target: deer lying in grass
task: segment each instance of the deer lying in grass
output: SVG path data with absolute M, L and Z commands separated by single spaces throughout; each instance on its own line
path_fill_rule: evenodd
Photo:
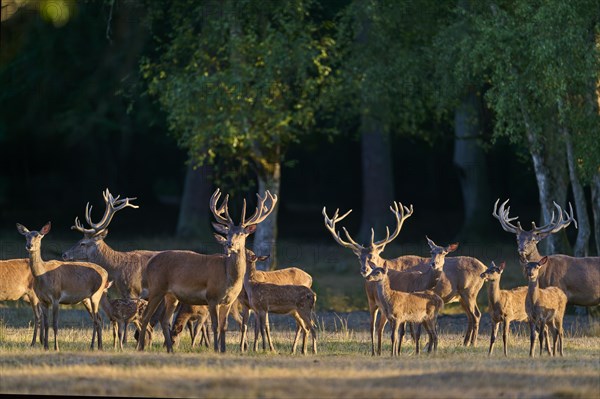
M 300 332 L 303 332 L 303 340 L 302 353 L 306 355 L 307 343 L 307 334 L 309 330 L 312 337 L 312 345 L 313 353 L 317 354 L 316 334 L 311 317 L 316 301 L 316 294 L 309 288 L 303 285 L 279 285 L 267 282 L 261 282 L 257 277 L 256 262 L 260 259 L 253 253 L 248 255 L 249 261 L 244 280 L 244 289 L 247 293 L 249 306 L 256 314 L 256 319 L 262 338 L 263 352 L 266 348 L 265 333 L 269 344 L 270 351 L 275 351 L 271 337 L 268 317 L 268 313 L 289 314 L 296 320 L 297 326 L 291 354 L 295 354 Z M 254 351 L 256 351 L 258 337 L 255 329 Z
M 543 257 L 537 262 L 528 262 L 525 267 L 529 282 L 525 304 L 530 326 L 530 357 L 534 356 L 534 347 L 536 335 L 536 328 L 539 332 L 540 350 L 540 357 L 543 350 L 543 344 L 546 333 L 546 327 L 552 332 L 553 338 L 553 347 L 552 351 L 547 347 L 548 353 L 552 356 L 556 355 L 557 345 L 557 341 L 560 355 L 563 356 L 563 320 L 567 302 L 567 295 L 558 287 L 547 287 L 543 289 L 539 288 L 539 276 L 541 267 L 545 265 L 548 261 L 548 257 Z
M 425 328 L 429 336 L 429 340 L 433 344 L 428 346 L 428 352 L 437 351 L 438 340 L 436 323 L 439 312 L 443 309 L 444 303 L 442 299 L 431 290 L 419 292 L 413 292 L 409 293 L 393 290 L 390 285 L 387 267 L 375 267 L 371 271 L 365 278 L 369 281 L 376 284 L 378 299 L 382 312 L 391 324 L 392 334 L 391 338 L 392 344 L 391 355 L 395 356 L 399 355 L 404 331 L 402 324 L 406 322 L 421 323 Z M 416 343 L 416 353 L 419 354 L 419 332 L 417 332 Z M 400 334 L 398 337 L 398 331 L 400 327 Z
M 573 257 L 565 255 L 557 254 L 547 256 L 547 261 L 539 271 L 539 287 L 544 288 L 553 286 L 558 287 L 567 295 L 569 304 L 584 306 L 595 306 L 600 304 L 600 257 Z M 570 214 L 562 209 L 558 204 L 554 203 L 558 214 L 557 220 L 553 212 L 551 222 L 538 228 L 532 221 L 532 229 L 527 231 L 522 228 L 520 222 L 515 225 L 511 223 L 519 217 L 509 218 L 510 207 L 506 208 L 507 200 L 498 207 L 499 198 L 494 205 L 493 216 L 498 219 L 503 229 L 508 232 L 516 234 L 520 262 L 523 267 L 529 262 L 538 262 L 542 257 L 537 248 L 537 243 L 552 234 L 556 233 L 570 225 L 572 221 L 577 228 L 577 223 L 573 216 L 572 206 Z
M 241 222 L 236 225 L 229 214 L 227 205 L 228 195 L 220 207 L 216 206 L 221 194 L 218 188 L 210 199 L 210 209 L 218 223 L 213 223 L 214 230 L 227 236 L 226 254 L 203 255 L 190 251 L 164 251 L 154 256 L 149 262 L 146 273 L 148 284 L 148 306 L 143 318 L 142 333 L 138 342 L 138 349 L 143 351 L 145 344 L 145 332 L 150 319 L 161 301 L 165 300 L 165 312 L 161 323 L 168 353 L 173 351 L 170 333 L 170 320 L 179 301 L 193 305 L 208 305 L 210 313 L 214 339 L 214 350 L 225 352 L 225 335 L 228 314 L 232 305 L 240 294 L 246 269 L 246 257 L 245 244 L 247 236 L 255 232 L 257 224 L 266 219 L 273 210 L 278 197 L 271 195 L 268 190 L 264 198 L 258 197 L 258 205 L 252 218 L 246 219 L 246 202 L 243 203 Z M 264 204 L 270 198 L 269 207 Z
M 263 282 L 278 285 L 300 285 L 311 288 L 313 279 L 311 275 L 304 271 L 296 267 L 291 267 L 270 271 L 262 271 L 256 269 L 256 262 L 268 259 L 269 255 L 263 256 L 256 256 L 253 251 L 246 249 L 247 271 L 251 267 L 254 271 L 254 281 L 259 282 Z M 247 293 L 244 286 L 238 299 L 242 309 L 241 314 L 241 328 L 240 351 L 245 352 L 247 348 L 247 327 L 251 311 Z M 256 352 L 257 344 L 256 336 L 257 337 L 259 328 L 258 321 L 255 321 L 255 336 L 254 349 Z M 215 239 L 223 246 L 226 242 L 225 238 L 215 233 Z
M 497 267 L 493 261 L 491 265 L 485 272 L 481 274 L 481 278 L 488 282 L 488 289 L 489 311 L 492 322 L 492 327 L 490 341 L 490 345 L 488 355 L 492 354 L 495 341 L 500 323 L 503 322 L 503 343 L 504 355 L 507 356 L 507 350 L 508 338 L 510 330 L 510 323 L 513 321 L 523 322 L 528 320 L 528 316 L 525 307 L 525 301 L 528 291 L 528 287 L 519 287 L 508 290 L 504 290 L 500 289 L 500 281 L 502 274 L 505 269 L 505 261 Z
M 357 255 L 360 265 L 360 273 L 364 277 L 372 271 L 371 263 L 379 267 L 384 267 L 390 270 L 390 278 L 392 274 L 391 270 L 404 271 L 417 271 L 426 272 L 430 267 L 430 258 L 408 255 L 392 259 L 385 259 L 380 256 L 387 244 L 397 237 L 405 220 L 411 216 L 413 212 L 412 206 L 408 208 L 395 201 L 390 208 L 396 219 L 396 228 L 391 236 L 386 226 L 386 238 L 379 241 L 374 241 L 374 230 L 371 228 L 371 239 L 370 244 L 363 246 L 353 240 L 346 229 L 342 227 L 347 240 L 342 239 L 339 231 L 336 231 L 336 223 L 342 220 L 350 214 L 351 210 L 340 217 L 338 208 L 332 218 L 328 218 L 325 207 L 322 212 L 326 227 L 330 232 L 336 242 L 342 246 L 350 249 Z M 483 284 L 483 280 L 478 276 L 488 268 L 476 258 L 463 256 L 445 258 L 443 273 L 433 289 L 446 303 L 459 302 L 467 315 L 468 323 L 463 345 L 476 345 L 481 314 L 476 302 L 477 296 Z M 379 308 L 377 301 L 376 286 L 373 282 L 365 281 L 365 286 L 371 319 L 370 326 L 372 349 L 372 354 L 375 355 L 375 336 L 376 320 Z M 381 335 L 378 333 L 377 354 L 381 354 Z M 392 289 L 396 289 L 396 283 L 392 283 Z
M 147 301 L 140 298 L 112 299 L 108 299 L 107 292 L 112 283 L 110 281 L 105 290 L 105 295 L 103 295 L 100 304 L 102 308 L 108 317 L 112 325 L 113 333 L 113 348 L 117 350 L 117 338 L 118 336 L 119 348 L 123 351 L 123 344 L 126 327 L 129 323 L 134 323 L 138 331 L 141 329 L 140 319 L 147 305 Z
M 58 316 L 59 304 L 77 304 L 82 302 L 92 318 L 94 329 L 98 336 L 98 349 L 102 349 L 102 321 L 98 312 L 101 298 L 108 284 L 108 273 L 101 267 L 95 264 L 86 262 L 63 262 L 54 260 L 46 262 L 41 259 L 41 242 L 43 238 L 50 231 L 51 225 L 49 221 L 40 231 L 30 231 L 22 225 L 17 223 L 17 229 L 26 239 L 26 249 L 29 253 L 29 265 L 34 278 L 34 290 L 43 308 L 44 332 L 44 348 L 48 350 L 48 333 L 49 325 L 48 310 L 51 305 L 53 313 L 54 349 L 59 350 L 57 338 L 58 326 Z M 91 349 L 93 349 L 94 341 L 94 333 L 93 335 Z
M 210 343 L 210 338 L 207 327 L 207 322 L 210 315 L 209 310 L 207 305 L 189 305 L 182 302 L 175 313 L 171 335 L 174 347 L 177 348 L 179 344 L 180 336 L 186 326 L 189 331 L 191 339 L 191 347 L 195 346 L 198 335 L 201 334 L 200 341 L 200 345 L 204 343 L 207 348 Z M 237 300 L 231 307 L 230 315 L 240 326 L 240 331 L 242 327 L 242 317 L 239 309 L 241 306 Z
M 31 305 L 34 316 L 34 324 L 33 337 L 30 345 L 34 347 L 37 337 L 38 329 L 39 331 L 40 342 L 43 346 L 44 341 L 41 309 L 39 305 L 39 301 L 34 290 L 34 279 L 30 268 L 28 259 L 13 259 L 9 260 L 0 260 L 0 301 L 15 301 L 23 298 Z

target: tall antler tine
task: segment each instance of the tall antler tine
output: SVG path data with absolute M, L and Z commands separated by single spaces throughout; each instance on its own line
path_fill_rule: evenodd
M 241 220 L 241 224 L 243 225 L 245 221 L 246 209 L 246 200 L 244 197 L 243 202 L 242 213 Z
M 371 246 L 374 246 L 375 242 L 374 244 L 374 228 L 371 228 Z
M 572 205 L 569 201 L 570 214 L 570 218 L 573 222 L 576 229 L 578 228 L 578 224 L 575 218 L 574 219 L 574 214 L 572 206 Z

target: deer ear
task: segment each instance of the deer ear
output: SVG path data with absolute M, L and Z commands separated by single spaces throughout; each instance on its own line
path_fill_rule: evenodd
M 431 249 L 433 249 L 437 246 L 426 234 L 426 237 L 428 244 L 429 245 Z
M 500 263 L 499 268 L 500 272 L 503 272 L 505 268 L 506 264 L 504 261 Z
M 548 259 L 547 255 L 546 257 L 545 255 L 543 258 L 542 257 L 538 263 L 539 266 L 541 266 L 547 263 Z
M 225 234 L 225 235 L 228 234 L 229 228 L 226 226 L 218 223 L 212 222 L 213 227 L 218 233 Z
M 219 244 L 224 245 L 226 243 L 227 239 L 224 237 L 218 234 L 215 233 L 213 234 L 216 240 Z
M 265 260 L 269 259 L 270 255 L 266 255 L 262 256 L 258 256 L 257 259 L 259 261 L 267 261 Z
M 26 227 L 18 223 L 16 223 L 16 227 L 19 233 L 23 235 L 25 235 L 30 232 L 29 231 Z
M 250 225 L 246 227 L 245 226 L 245 230 L 247 234 L 251 234 L 255 232 L 257 228 L 257 225 L 255 224 L 251 225 Z
M 455 243 L 451 244 L 446 247 L 446 252 L 450 253 L 458 249 L 459 245 L 458 241 L 457 243 Z
M 40 234 L 45 235 L 49 233 L 51 228 L 51 222 L 49 222 L 45 225 L 44 225 L 40 231 Z
M 104 290 L 106 291 L 113 285 L 113 281 L 107 281 L 106 285 Z
M 246 255 L 248 260 L 253 263 L 258 261 L 260 259 L 253 253 L 247 253 L 247 255 Z

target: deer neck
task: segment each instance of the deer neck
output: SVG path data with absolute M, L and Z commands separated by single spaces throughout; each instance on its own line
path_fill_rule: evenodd
M 41 256 L 41 249 L 38 249 L 30 251 L 29 256 L 29 263 L 32 273 L 35 278 L 42 277 L 46 272 L 45 266 Z
M 522 263 L 533 262 L 538 262 L 542 257 L 542 255 L 538 252 L 537 244 L 535 245 L 534 245 L 532 250 L 530 254 L 527 255 L 525 260 L 524 262 L 521 260 Z
M 496 279 L 498 280 L 489 281 L 488 284 L 488 297 L 490 305 L 497 303 L 500 301 L 500 279 Z
M 243 286 L 247 293 L 250 293 L 251 289 L 251 282 L 255 280 L 256 266 L 254 262 L 246 265 L 247 269 L 244 275 Z
M 538 301 L 539 297 L 539 288 L 538 279 L 534 280 L 536 281 L 529 281 L 528 284 L 528 289 L 527 298 L 531 304 L 535 304 Z
M 245 278 L 247 265 L 246 262 L 246 257 L 245 248 L 243 245 L 239 252 L 232 252 L 230 256 L 226 260 L 225 268 L 227 284 L 227 291 L 232 293 L 236 297 L 240 294 Z
M 389 278 L 388 276 L 385 276 L 382 280 L 377 283 L 377 292 L 379 296 L 382 303 L 383 304 L 389 303 L 391 300 L 391 290 Z

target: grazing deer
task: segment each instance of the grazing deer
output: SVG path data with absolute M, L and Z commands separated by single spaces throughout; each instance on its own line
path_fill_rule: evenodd
M 261 257 L 257 257 L 253 252 L 248 255 L 249 260 L 244 280 L 244 289 L 247 295 L 249 307 L 256 313 L 256 323 L 261 334 L 263 350 L 266 350 L 265 332 L 269 345 L 270 351 L 275 352 L 271 337 L 268 316 L 268 312 L 279 314 L 289 314 L 296 320 L 297 326 L 291 354 L 295 354 L 300 332 L 303 332 L 303 340 L 302 353 L 306 355 L 307 343 L 307 332 L 311 332 L 313 353 L 317 354 L 316 334 L 311 317 L 316 301 L 316 295 L 310 288 L 303 285 L 295 285 L 291 284 L 281 285 L 259 280 L 264 279 L 264 273 L 257 277 L 256 263 Z M 255 328 L 254 350 L 256 351 L 258 338 L 257 329 Z
M 26 239 L 26 249 L 29 253 L 29 265 L 34 278 L 34 290 L 42 306 L 44 325 L 44 348 L 48 350 L 48 331 L 49 327 L 48 310 L 52 305 L 54 340 L 54 350 L 59 351 L 57 338 L 58 326 L 58 316 L 59 304 L 77 304 L 82 302 L 92 318 L 94 329 L 98 336 L 98 349 L 102 350 L 102 321 L 98 313 L 100 300 L 108 284 L 108 272 L 101 267 L 93 263 L 85 262 L 63 262 L 54 260 L 46 262 L 41 259 L 41 242 L 43 238 L 50 231 L 51 225 L 49 221 L 40 231 L 30 231 L 22 225 L 17 223 L 17 229 Z M 93 335 L 91 349 L 93 349 L 94 341 L 94 333 Z
M 191 346 L 194 347 L 198 336 L 201 332 L 200 345 L 204 343 L 207 348 L 210 343 L 210 337 L 206 326 L 210 313 L 207 305 L 189 305 L 181 302 L 178 309 L 175 313 L 171 335 L 174 347 L 177 348 L 179 344 L 180 336 L 185 326 L 188 328 L 191 339 Z M 238 300 L 232 305 L 230 313 L 234 320 L 239 323 L 241 331 L 242 327 L 242 317 L 239 309 L 241 305 Z
M 492 327 L 490 341 L 490 345 L 488 355 L 492 354 L 495 341 L 500 323 L 503 322 L 503 343 L 504 355 L 507 356 L 507 345 L 510 328 L 510 323 L 513 321 L 521 322 L 529 320 L 525 307 L 525 301 L 527 294 L 528 288 L 523 286 L 507 290 L 500 289 L 500 281 L 502 274 L 505 269 L 505 261 L 497 267 L 493 261 L 490 267 L 483 273 L 481 274 L 481 278 L 488 282 L 488 289 L 489 311 L 492 322 Z
M 534 347 L 536 335 L 536 328 L 539 332 L 540 350 L 540 357 L 543 350 L 543 344 L 546 333 L 546 326 L 552 332 L 553 338 L 553 347 L 552 352 L 547 345 L 548 353 L 553 357 L 556 353 L 558 340 L 558 349 L 561 356 L 563 356 L 563 320 L 567 302 L 567 295 L 558 287 L 547 287 L 543 289 L 539 289 L 539 276 L 541 267 L 548 262 L 548 257 L 546 256 L 535 262 L 528 262 L 525 267 L 529 283 L 528 288 L 525 305 L 530 327 L 530 357 L 534 356 Z
M 396 218 L 396 230 L 390 235 L 389 230 L 386 226 L 386 238 L 379 241 L 374 241 L 374 230 L 371 228 L 371 241 L 369 245 L 363 246 L 352 239 L 347 230 L 343 228 L 347 241 L 342 239 L 340 233 L 335 227 L 336 223 L 344 219 L 352 210 L 339 217 L 339 208 L 331 218 L 328 217 L 324 206 L 322 213 L 325 221 L 325 226 L 330 232 L 336 242 L 342 246 L 350 249 L 357 255 L 361 267 L 360 272 L 364 278 L 372 271 L 371 264 L 391 270 L 402 271 L 419 271 L 426 272 L 430 266 L 431 258 L 409 255 L 402 256 L 392 259 L 385 259 L 380 256 L 387 244 L 397 237 L 405 220 L 413 214 L 413 208 L 394 202 L 390 209 Z M 478 276 L 487 269 L 484 264 L 473 257 L 460 256 L 445 258 L 442 275 L 433 288 L 434 292 L 438 295 L 447 303 L 459 301 L 469 319 L 463 345 L 472 345 L 476 344 L 481 313 L 476 302 L 477 296 L 484 282 Z M 365 286 L 369 307 L 372 354 L 375 355 L 375 324 L 379 307 L 377 300 L 376 286 L 373 282 L 365 281 Z M 377 354 L 381 354 L 381 338 L 378 334 Z M 396 289 L 395 282 L 391 284 L 391 289 Z
M 23 298 L 31 305 L 34 315 L 34 324 L 33 337 L 30 345 L 34 347 L 37 337 L 38 329 L 40 334 L 40 343 L 43 345 L 44 340 L 43 335 L 41 309 L 39 306 L 39 301 L 34 290 L 34 279 L 30 268 L 28 259 L 13 259 L 9 260 L 0 260 L 0 301 L 15 301 Z
M 268 260 L 269 255 L 263 256 L 256 256 L 253 251 L 246 249 L 247 271 L 251 267 L 254 271 L 253 277 L 255 282 L 262 282 L 279 285 L 300 285 L 311 288 L 313 279 L 311 275 L 304 271 L 296 267 L 291 267 L 270 271 L 262 271 L 256 269 L 256 262 Z M 240 351 L 245 352 L 247 348 L 247 327 L 251 311 L 247 293 L 244 286 L 238 299 L 242 309 L 241 316 L 241 330 Z M 215 238 L 220 244 L 225 245 L 226 239 L 222 236 L 215 234 Z M 258 321 L 255 321 L 255 338 L 258 334 Z M 254 347 L 256 351 L 256 341 Z
M 364 279 L 375 284 L 380 305 L 382 312 L 391 324 L 392 334 L 391 339 L 392 343 L 391 356 L 397 356 L 400 352 L 404 331 L 403 326 L 398 337 L 398 330 L 405 322 L 420 323 L 424 326 L 429 336 L 429 340 L 433 344 L 428 346 L 428 353 L 432 350 L 437 351 L 438 340 L 436 323 L 439 312 L 443 309 L 444 303 L 442 299 L 431 290 L 419 292 L 414 292 L 408 293 L 391 289 L 388 273 L 389 269 L 386 267 L 376 267 L 371 269 L 370 273 Z M 419 354 L 419 332 L 417 332 L 416 343 L 416 353 Z
M 245 246 L 246 238 L 255 231 L 258 224 L 268 217 L 274 208 L 277 198 L 267 191 L 264 198 L 258 196 L 258 205 L 253 216 L 246 220 L 246 202 L 243 203 L 241 222 L 236 225 L 229 214 L 226 195 L 223 205 L 217 206 L 221 193 L 218 188 L 211 197 L 210 209 L 217 221 L 213 226 L 217 232 L 227 236 L 226 254 L 203 255 L 190 251 L 165 251 L 156 255 L 150 260 L 146 272 L 148 284 L 148 306 L 143 318 L 142 331 L 146 332 L 146 326 L 161 300 L 165 299 L 165 313 L 161 322 L 168 352 L 173 352 L 169 323 L 176 306 L 179 301 L 193 305 L 208 305 L 210 313 L 214 339 L 214 350 L 225 352 L 225 333 L 227 325 L 227 317 L 231 307 L 240 294 L 246 269 L 246 255 Z M 141 334 L 138 344 L 138 349 L 143 351 L 145 344 L 145 334 Z M 264 204 L 270 198 L 269 207 Z
M 540 288 L 555 286 L 560 288 L 567 296 L 569 304 L 584 306 L 594 306 L 600 304 L 600 257 L 573 257 L 560 254 L 547 256 L 548 261 L 539 271 L 539 284 Z M 498 207 L 499 199 L 495 203 L 492 215 L 497 218 L 505 231 L 516 234 L 518 249 L 521 265 L 525 266 L 528 262 L 538 262 L 542 257 L 537 248 L 537 243 L 548 236 L 565 228 L 572 222 L 577 228 L 577 223 L 573 216 L 573 210 L 570 205 L 570 214 L 562 209 L 558 204 L 554 203 L 559 216 L 556 222 L 554 211 L 550 222 L 544 226 L 538 227 L 532 221 L 532 229 L 526 232 L 518 221 L 516 226 L 510 223 L 519 217 L 509 218 L 510 207 L 506 207 L 507 200 Z
M 108 299 L 107 292 L 113 282 L 110 282 L 107 286 L 100 302 L 101 307 L 109 318 L 113 329 L 113 348 L 117 350 L 117 336 L 120 350 L 123 350 L 123 344 L 127 323 L 134 323 L 138 331 L 141 329 L 140 319 L 147 305 L 147 301 L 140 298 L 130 299 L 132 298 L 122 299 Z

